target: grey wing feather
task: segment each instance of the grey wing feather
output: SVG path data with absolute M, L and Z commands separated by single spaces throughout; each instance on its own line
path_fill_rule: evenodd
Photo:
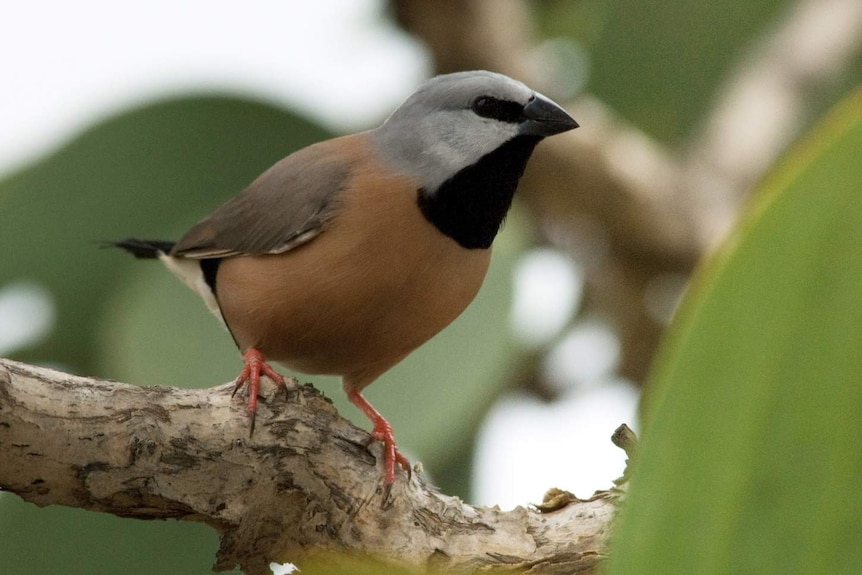
M 190 229 L 173 248 L 171 256 L 205 259 L 243 254 L 257 255 L 282 253 L 306 242 L 317 236 L 335 208 L 335 199 L 348 178 L 349 168 L 346 164 L 335 161 L 323 142 L 300 150 L 278 162 L 260 176 L 247 188 Z

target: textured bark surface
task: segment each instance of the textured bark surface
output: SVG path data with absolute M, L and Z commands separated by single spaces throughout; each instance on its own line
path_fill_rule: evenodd
M 507 511 L 473 506 L 439 493 L 422 479 L 421 473 L 400 474 L 387 498 L 382 487 L 378 445 L 367 449 L 368 434 L 340 417 L 329 401 L 312 386 L 294 386 L 285 396 L 266 397 L 261 406 L 254 436 L 249 438 L 244 403 L 230 398 L 232 383 L 210 389 L 147 388 L 116 382 L 81 377 L 0 359 L 0 487 L 38 505 L 57 504 L 137 518 L 174 518 L 208 523 L 219 532 L 222 541 L 215 568 L 222 571 L 238 566 L 250 574 L 266 574 L 270 562 L 300 562 L 304 559 L 368 556 L 403 567 L 510 573 L 528 571 L 533 574 L 595 573 L 605 550 L 616 498 L 607 492 L 586 501 L 572 501 L 552 513 L 523 508 Z

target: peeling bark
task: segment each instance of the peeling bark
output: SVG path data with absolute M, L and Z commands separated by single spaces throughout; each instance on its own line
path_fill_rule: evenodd
M 548 514 L 521 507 L 511 511 L 473 506 L 435 491 L 417 472 L 399 475 L 388 498 L 383 495 L 377 445 L 367 450 L 368 434 L 344 419 L 321 393 L 309 385 L 295 386 L 286 394 L 267 397 L 261 404 L 256 433 L 249 438 L 247 417 L 240 401 L 230 401 L 231 383 L 205 390 L 139 386 L 72 375 L 0 359 L 0 487 L 40 506 L 55 504 L 143 519 L 178 519 L 208 523 L 220 534 L 221 543 L 214 569 L 227 570 L 238 566 L 251 575 L 268 574 L 270 561 L 300 563 L 322 557 L 331 564 L 339 557 L 368 557 L 400 567 L 454 571 L 555 573 L 595 573 L 606 549 L 609 523 L 615 510 L 615 496 L 605 491 L 586 501 L 574 501 Z

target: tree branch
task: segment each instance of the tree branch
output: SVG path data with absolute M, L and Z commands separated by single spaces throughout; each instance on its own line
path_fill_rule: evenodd
M 219 532 L 222 541 L 214 569 L 226 570 L 238 565 L 248 574 L 269 574 L 268 563 L 361 556 L 422 570 L 429 568 L 507 573 L 530 569 L 531 574 L 594 573 L 606 547 L 609 522 L 614 512 L 614 497 L 607 492 L 547 514 L 520 507 L 512 511 L 476 507 L 437 492 L 416 473 L 399 475 L 389 497 L 385 499 L 375 458 L 366 447 L 369 435 L 338 415 L 331 403 L 310 385 L 292 387 L 287 397 L 268 397 L 262 404 L 254 437 L 249 437 L 246 411 L 230 399 L 231 383 L 207 390 L 140 386 L 75 376 L 0 358 L 0 487 L 40 506 L 57 504 L 141 519 L 180 519 L 207 523 Z

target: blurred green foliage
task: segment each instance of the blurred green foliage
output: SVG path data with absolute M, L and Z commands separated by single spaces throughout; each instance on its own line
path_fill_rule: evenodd
M 731 0 L 708 2 L 693 2 L 686 0 L 543 0 L 535 12 L 538 25 L 545 36 L 567 38 L 575 42 L 589 54 L 589 91 L 625 118 L 653 136 L 669 144 L 679 144 L 695 130 L 733 68 L 753 45 L 754 39 L 775 26 L 777 20 L 796 3 L 783 0 Z M 819 93 L 808 116 L 812 121 L 862 79 L 862 54 L 857 54 L 850 73 Z
M 856 574 L 862 564 L 862 374 L 862 208 L 862 88 L 780 164 L 749 207 L 747 216 L 723 248 L 698 274 L 668 334 L 653 374 L 645 412 L 643 444 L 611 555 L 609 574 L 771 573 Z

